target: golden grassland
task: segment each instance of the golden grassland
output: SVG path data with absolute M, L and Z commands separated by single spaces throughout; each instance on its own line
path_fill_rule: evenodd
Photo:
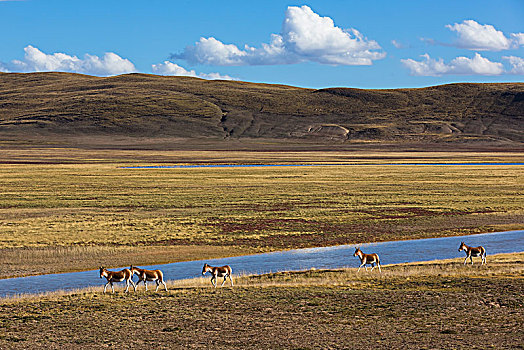
M 0 164 L 0 277 L 91 269 L 100 265 L 113 266 L 139 265 L 226 256 L 293 248 L 443 236 L 520 229 L 524 221 L 522 196 L 524 180 L 523 166 L 445 166 L 369 165 L 309 167 L 169 169 L 123 169 L 121 165 L 130 163 L 113 159 L 130 156 L 123 151 L 114 152 L 113 158 L 99 151 L 88 154 L 73 152 L 71 157 L 76 163 L 67 165 L 60 161 L 64 150 L 48 151 L 58 164 Z M 404 161 L 481 161 L 520 162 L 524 157 L 521 153 L 499 154 L 467 154 L 425 153 L 414 156 L 410 153 L 369 153 L 356 155 L 340 152 L 281 152 L 257 157 L 255 152 L 179 152 L 172 152 L 173 159 L 180 163 L 269 163 L 272 158 L 278 163 L 327 162 L 376 163 L 396 163 Z M 132 164 L 147 165 L 156 153 L 168 159 L 168 152 L 137 152 L 143 159 Z M 29 155 L 18 155 L 18 161 L 38 156 L 28 151 Z M 45 151 L 39 160 L 47 158 Z
M 46 138 L 42 135 L 34 141 L 23 139 L 0 139 L 1 155 L 0 164 L 92 164 L 105 163 L 123 165 L 217 164 L 247 164 L 348 163 L 357 164 L 405 162 L 421 163 L 428 162 L 524 162 L 524 154 L 521 147 L 515 146 L 513 151 L 508 151 L 499 145 L 485 146 L 452 145 L 438 144 L 425 146 L 400 143 L 385 143 L 375 142 L 369 144 L 336 143 L 324 145 L 302 141 L 261 139 L 236 140 L 220 143 L 213 141 L 164 138 L 139 138 L 88 136 L 80 137 L 63 135 L 63 144 L 54 139 L 50 139 L 50 145 L 44 147 Z M 75 141 L 80 144 L 77 148 L 70 145 Z M 427 151 L 431 147 L 445 151 Z M 482 148 L 499 150 L 487 151 Z
M 357 273 L 356 269 L 316 270 L 236 277 L 234 287 L 213 288 L 207 278 L 169 282 L 169 292 L 145 292 L 142 285 L 138 291 L 124 294 L 120 285 L 115 294 L 102 294 L 102 287 L 0 300 L 0 348 L 93 348 L 122 346 L 128 348 L 271 348 L 304 349 L 324 348 L 451 349 L 522 348 L 524 308 L 522 297 L 524 290 L 524 253 L 488 256 L 488 265 L 463 266 L 461 259 L 383 266 L 383 273 Z

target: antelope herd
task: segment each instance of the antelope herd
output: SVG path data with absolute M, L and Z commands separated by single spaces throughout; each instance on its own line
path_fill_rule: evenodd
M 129 269 L 124 269 L 120 271 L 109 271 L 104 267 L 100 267 L 100 278 L 106 277 L 107 282 L 104 287 L 104 294 L 109 284 L 114 294 L 113 282 L 125 282 L 126 286 L 124 293 L 127 293 L 131 284 L 136 292 L 139 282 L 144 282 L 146 292 L 148 290 L 147 286 L 147 282 L 156 282 L 156 287 L 155 292 L 157 291 L 161 283 L 164 287 L 166 292 L 168 291 L 163 274 L 161 270 L 148 270 L 139 268 L 135 266 L 131 265 Z M 217 285 L 217 278 L 223 278 L 221 288 L 229 278 L 232 287 L 233 287 L 232 268 L 228 265 L 217 267 L 211 266 L 205 263 L 202 270 L 202 275 L 205 275 L 208 271 L 211 275 L 211 283 L 216 289 Z M 356 247 L 353 256 L 360 258 L 360 263 L 357 274 L 363 266 L 367 272 L 367 265 L 371 265 L 371 272 L 376 266 L 381 274 L 380 258 L 377 253 L 367 254 L 363 253 L 359 247 Z M 481 246 L 475 247 L 471 247 L 462 242 L 457 251 L 463 251 L 467 254 L 464 262 L 464 266 L 467 262 L 468 257 L 473 265 L 473 257 L 481 257 L 481 265 L 486 264 L 486 252 L 485 248 Z M 138 280 L 135 285 L 132 278 L 136 273 Z

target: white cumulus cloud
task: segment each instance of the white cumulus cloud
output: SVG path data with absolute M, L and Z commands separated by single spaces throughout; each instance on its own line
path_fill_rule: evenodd
M 213 80 L 237 80 L 227 75 L 221 75 L 218 73 L 201 73 L 197 74 L 194 70 L 188 70 L 176 64 L 169 61 L 165 61 L 162 63 L 152 65 L 152 72 L 159 75 L 182 76 L 187 76 Z
M 330 64 L 357 65 L 371 65 L 373 60 L 379 59 L 384 57 L 384 53 L 371 50 L 379 50 L 380 47 L 376 41 L 368 40 L 356 29 L 343 29 L 335 26 L 333 20 L 328 17 L 322 17 L 315 13 L 307 6 L 300 7 L 290 7 L 287 9 L 282 31 L 282 35 L 286 48 L 296 54 L 309 60 Z
M 242 64 L 242 61 L 247 54 L 246 52 L 241 50 L 236 46 L 232 44 L 225 44 L 213 37 L 202 38 L 192 46 L 188 46 L 183 53 L 181 58 L 184 58 L 189 61 L 195 63 L 203 63 L 211 65 L 238 65 Z
M 416 61 L 412 59 L 405 59 L 401 60 L 404 66 L 410 70 L 411 75 L 420 76 L 431 76 L 454 75 L 500 75 L 504 73 L 504 68 L 502 63 L 491 61 L 477 53 L 476 52 L 474 58 L 462 57 L 455 58 L 448 63 L 445 63 L 443 59 L 433 59 L 428 54 L 422 55 L 423 59 L 422 61 Z
M 512 56 L 503 56 L 503 59 L 508 60 L 508 61 L 512 68 L 508 73 L 520 75 L 524 75 L 524 59 L 520 57 Z
M 524 33 L 511 33 L 510 35 L 515 46 L 519 46 L 524 45 Z
M 453 45 L 462 48 L 481 51 L 496 51 L 507 50 L 513 48 L 517 48 L 521 45 L 524 45 L 524 33 L 511 33 L 509 38 L 501 31 L 497 30 L 493 25 L 483 25 L 473 20 L 465 20 L 461 23 L 456 23 L 452 25 L 446 25 L 446 27 L 457 34 L 457 38 Z
M 260 48 L 251 47 L 246 45 L 242 48 L 232 44 L 225 44 L 213 37 L 202 38 L 192 46 L 186 47 L 182 53 L 173 55 L 173 58 L 183 59 L 193 63 L 213 65 L 259 65 L 290 64 L 308 61 L 325 64 L 340 65 L 371 65 L 373 61 L 384 58 L 385 54 L 376 41 L 367 39 L 356 29 L 343 29 L 336 26 L 331 18 L 320 16 L 307 6 L 298 7 L 290 6 L 286 11 L 280 34 L 272 34 L 269 43 L 262 43 Z
M 10 71 L 17 72 L 33 72 L 56 71 L 71 72 L 88 74 L 104 76 L 121 74 L 125 73 L 136 72 L 136 68 L 129 60 L 122 58 L 116 54 L 111 52 L 105 53 L 103 57 L 87 54 L 80 58 L 63 53 L 47 54 L 30 45 L 24 48 L 25 54 L 23 60 L 14 60 L 6 64 L 0 64 L 0 68 Z

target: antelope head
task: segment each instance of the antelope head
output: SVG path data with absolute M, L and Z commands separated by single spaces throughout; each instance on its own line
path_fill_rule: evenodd
M 206 263 L 205 263 L 202 270 L 202 275 L 206 275 L 205 274 L 208 270 L 210 266 Z

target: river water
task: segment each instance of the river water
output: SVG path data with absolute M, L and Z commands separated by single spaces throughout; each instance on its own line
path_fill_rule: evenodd
M 233 268 L 233 274 L 259 274 L 282 271 L 317 269 L 329 269 L 349 267 L 358 267 L 359 259 L 353 255 L 355 245 L 344 245 L 340 246 L 300 249 L 269 253 L 208 260 L 181 262 L 162 265 L 144 266 L 148 269 L 162 269 L 166 280 L 176 280 L 200 277 L 204 261 L 214 266 L 229 265 Z M 493 233 L 439 238 L 383 242 L 357 245 L 366 253 L 378 253 L 382 264 L 396 264 L 401 263 L 465 257 L 465 252 L 457 252 L 461 241 L 465 241 L 467 245 L 474 246 L 483 245 L 488 253 L 487 261 L 489 265 L 489 255 L 493 254 L 519 252 L 524 251 L 524 230 Z M 48 292 L 60 290 L 70 290 L 93 286 L 101 286 L 100 291 L 106 280 L 100 280 L 98 270 L 80 272 L 44 275 L 0 280 L 0 297 L 19 294 Z M 474 258 L 474 263 L 480 263 L 480 258 Z
M 293 164 L 200 164 L 178 165 L 162 165 L 140 166 L 123 166 L 122 169 L 162 169 L 209 168 L 241 168 L 264 167 L 306 167 L 329 166 L 374 166 L 378 165 L 383 166 L 465 166 L 502 166 L 517 165 L 519 166 L 524 165 L 524 163 L 509 163 L 489 162 L 467 163 L 443 163 L 439 162 L 431 163 L 411 163 L 405 162 L 407 163 L 327 163 L 299 164 L 301 163 Z

